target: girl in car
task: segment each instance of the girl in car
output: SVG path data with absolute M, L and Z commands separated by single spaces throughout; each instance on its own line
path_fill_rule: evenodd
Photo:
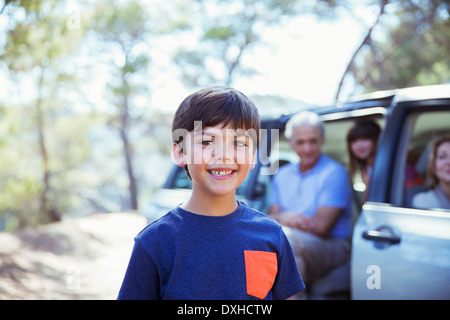
M 349 173 L 355 189 L 358 191 L 363 191 L 363 202 L 366 200 L 367 192 L 373 168 L 377 145 L 378 138 L 381 130 L 379 125 L 375 122 L 371 120 L 363 120 L 355 123 L 349 130 L 347 134 L 347 142 L 349 158 Z

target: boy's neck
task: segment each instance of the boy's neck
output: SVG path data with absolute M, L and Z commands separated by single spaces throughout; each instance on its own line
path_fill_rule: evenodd
M 180 205 L 180 207 L 190 212 L 201 215 L 210 216 L 225 216 L 234 212 L 238 208 L 238 204 L 235 198 L 235 195 L 229 196 L 216 197 L 213 199 L 204 199 L 201 197 L 195 196 L 193 193 L 189 200 Z

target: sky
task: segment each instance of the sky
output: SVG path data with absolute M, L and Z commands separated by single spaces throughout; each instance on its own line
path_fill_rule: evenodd
M 266 38 L 279 50 L 262 49 L 255 53 L 254 61 L 261 73 L 252 79 L 243 79 L 236 84 L 259 94 L 267 93 L 276 94 L 305 101 L 309 103 L 326 104 L 333 102 L 338 83 L 354 50 L 359 44 L 363 29 L 350 19 L 344 19 L 334 22 L 321 22 L 312 17 L 305 16 L 297 19 L 285 27 L 286 31 L 273 30 Z
M 353 53 L 367 33 L 367 27 L 372 24 L 378 11 L 378 7 L 361 7 L 355 9 L 355 14 L 361 19 L 357 21 L 341 11 L 339 18 L 334 21 L 320 21 L 314 16 L 302 15 L 281 26 L 272 28 L 263 33 L 263 40 L 268 44 L 263 46 L 257 46 L 243 56 L 243 63 L 258 70 L 258 74 L 250 77 L 242 77 L 235 80 L 232 86 L 248 95 L 277 95 L 318 105 L 329 105 L 334 103 L 338 84 Z M 170 71 L 159 75 L 153 95 L 154 105 L 163 105 L 175 109 L 186 95 L 190 93 Z

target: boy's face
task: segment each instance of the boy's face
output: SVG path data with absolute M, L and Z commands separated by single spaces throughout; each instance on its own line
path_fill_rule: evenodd
M 182 152 L 177 144 L 174 144 L 173 149 L 174 157 L 178 165 L 183 166 L 187 165 L 193 184 L 193 191 L 216 196 L 221 195 L 234 195 L 237 188 L 245 179 L 249 171 L 254 168 L 255 163 L 256 151 L 254 151 L 254 142 L 249 132 L 240 129 L 235 130 L 229 125 L 225 127 L 221 124 L 213 127 L 207 127 L 190 132 L 185 138 L 183 145 L 185 149 L 185 153 Z

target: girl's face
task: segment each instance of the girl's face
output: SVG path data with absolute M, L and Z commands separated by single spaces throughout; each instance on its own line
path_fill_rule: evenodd
M 450 182 L 450 142 L 445 142 L 441 143 L 437 150 L 436 154 L 435 165 L 435 174 L 439 182 L 449 184 Z
M 230 125 L 225 127 L 221 124 L 213 127 L 206 127 L 201 130 L 189 133 L 185 146 L 186 150 L 185 156 L 178 152 L 178 156 L 182 156 L 181 162 L 177 160 L 178 164 L 183 166 L 187 165 L 193 184 L 193 192 L 205 196 L 211 196 L 234 195 L 237 188 L 245 179 L 250 169 L 254 169 L 256 153 L 254 151 L 253 140 L 247 131 L 233 129 Z M 175 159 L 177 159 L 176 148 L 174 145 L 174 153 Z
M 352 154 L 356 157 L 361 160 L 366 160 L 373 156 L 374 154 L 375 149 L 375 145 L 373 141 L 371 139 L 367 138 L 359 138 L 350 143 L 350 147 Z

